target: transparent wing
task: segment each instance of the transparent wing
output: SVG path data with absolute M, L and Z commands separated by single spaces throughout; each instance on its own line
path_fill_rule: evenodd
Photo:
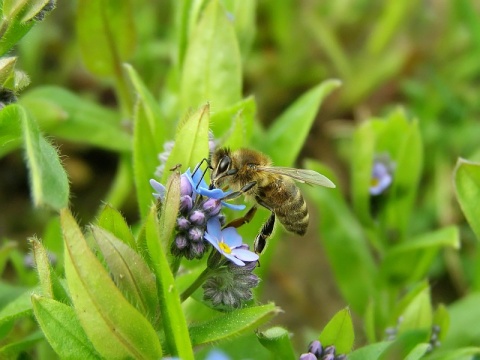
M 304 183 L 332 188 L 336 187 L 334 183 L 325 176 L 315 171 L 311 170 L 303 169 L 299 169 L 284 167 L 259 166 L 258 170 L 281 175 L 287 176 L 299 182 Z

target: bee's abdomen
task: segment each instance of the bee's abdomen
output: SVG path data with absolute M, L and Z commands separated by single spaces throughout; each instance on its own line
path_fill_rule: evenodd
M 277 206 L 274 210 L 278 220 L 282 223 L 286 230 L 299 235 L 304 235 L 307 231 L 309 220 L 309 215 L 307 205 L 298 187 L 294 185 L 290 188 L 290 198 Z

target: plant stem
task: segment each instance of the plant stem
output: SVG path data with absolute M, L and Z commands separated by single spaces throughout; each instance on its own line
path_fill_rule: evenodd
M 185 301 L 186 299 L 192 295 L 199 286 L 203 284 L 206 279 L 210 274 L 212 271 L 212 269 L 207 267 L 191 285 L 181 294 L 181 302 Z

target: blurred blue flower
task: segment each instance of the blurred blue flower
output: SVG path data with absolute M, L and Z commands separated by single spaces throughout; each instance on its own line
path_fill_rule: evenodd
M 209 242 L 223 255 L 238 266 L 244 266 L 246 261 L 247 262 L 257 261 L 259 257 L 258 255 L 244 248 L 241 237 L 233 227 L 229 227 L 223 230 L 221 229 L 221 225 L 219 219 L 214 217 L 207 222 L 207 231 L 204 235 L 204 238 Z
M 393 181 L 393 175 L 394 163 L 390 159 L 390 157 L 386 154 L 382 154 L 376 156 L 373 163 L 371 179 L 369 191 L 371 195 L 376 196 L 381 194 L 385 192 L 389 187 Z
M 205 359 L 206 360 L 230 360 L 230 357 L 222 351 L 218 349 L 212 349 L 207 355 Z

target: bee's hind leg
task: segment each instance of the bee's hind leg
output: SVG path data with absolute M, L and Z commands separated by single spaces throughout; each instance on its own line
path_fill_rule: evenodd
M 257 206 L 255 204 L 244 216 L 233 220 L 228 223 L 225 227 L 233 227 L 237 228 L 245 224 L 250 222 L 254 216 L 257 210 Z
M 275 213 L 272 211 L 270 216 L 264 224 L 261 229 L 259 233 L 256 237 L 254 243 L 254 251 L 258 254 L 260 254 L 264 249 L 266 245 L 267 240 L 271 235 L 273 231 L 275 222 Z

